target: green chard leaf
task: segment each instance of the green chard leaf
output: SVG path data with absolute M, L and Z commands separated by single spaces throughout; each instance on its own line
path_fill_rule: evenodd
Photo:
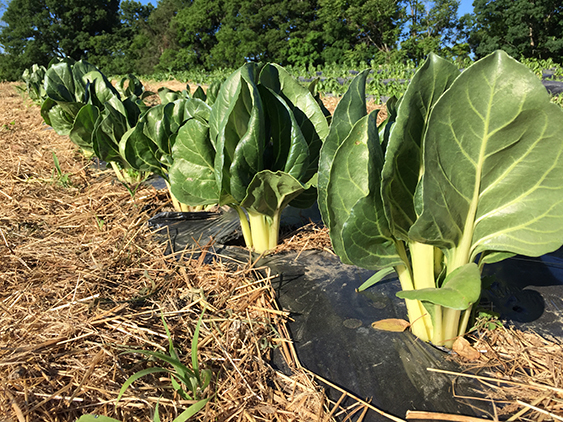
M 368 139 L 369 160 L 368 165 L 368 194 L 357 201 L 352 208 L 349 216 L 342 228 L 342 242 L 348 258 L 356 265 L 369 269 L 376 269 L 387 268 L 404 263 L 397 250 L 396 241 L 391 234 L 388 221 L 384 212 L 381 194 L 381 180 L 380 176 L 383 163 L 383 152 L 377 139 Z
M 370 269 L 377 269 L 389 267 L 403 262 L 396 251 L 395 241 L 391 235 L 383 208 L 381 197 L 381 180 L 380 176 L 383 166 L 384 157 L 376 126 L 377 110 L 361 119 L 341 145 L 335 154 L 327 191 L 331 224 L 337 223 L 334 237 L 331 229 L 331 238 L 334 249 L 342 247 L 349 262 Z M 340 185 L 339 177 L 345 178 L 349 177 L 350 183 L 358 189 L 355 193 L 352 186 Z M 347 194 L 351 198 L 344 201 L 339 209 L 339 198 L 344 198 Z M 366 125 L 363 130 L 357 130 L 359 123 L 365 121 Z M 337 235 L 341 220 L 340 236 Z M 340 215 L 332 215 L 336 211 Z
M 124 161 L 119 150 L 119 143 L 126 132 L 130 129 L 127 118 L 127 112 L 121 101 L 117 97 L 113 97 L 110 101 L 106 102 L 103 110 L 100 114 L 92 134 L 93 146 L 97 157 L 104 161 L 121 163 Z
M 563 110 L 549 101 L 549 96 L 541 83 L 529 69 L 500 50 L 477 62 L 461 74 L 435 105 L 431 113 L 425 138 L 423 192 L 424 211 L 408 234 L 414 239 L 430 243 L 443 248 L 452 269 L 474 260 L 480 252 L 493 251 L 538 256 L 559 248 L 563 240 L 563 143 L 560 138 L 563 131 Z
M 62 136 L 68 136 L 72 129 L 75 117 L 83 106 L 81 103 L 65 103 L 66 107 L 64 107 L 48 97 L 43 103 L 41 107 L 41 115 L 46 123 L 54 129 L 56 133 Z M 68 111 L 70 105 L 72 106 L 72 110 Z
M 119 147 L 120 153 L 133 168 L 142 171 L 150 171 L 167 178 L 170 167 L 173 163 L 172 151 L 179 129 L 188 121 L 196 117 L 203 121 L 209 118 L 210 107 L 199 99 L 186 98 L 153 107 L 139 117 L 139 120 L 134 129 L 128 132 L 120 142 Z
M 189 120 L 180 128 L 172 150 L 174 160 L 169 172 L 171 190 L 175 197 L 181 202 L 192 206 L 214 204 L 219 203 L 219 188 L 215 176 L 214 170 L 215 152 L 209 136 L 209 126 L 202 118 L 194 118 Z
M 275 172 L 268 170 L 264 170 L 256 174 L 248 188 L 248 194 L 240 204 L 251 213 L 261 214 L 273 218 L 297 196 L 304 191 L 307 187 L 290 175 L 281 171 Z
M 397 293 L 397 297 L 405 299 L 419 300 L 455 310 L 465 310 L 478 301 L 481 293 L 481 276 L 478 266 L 474 263 L 469 263 L 458 268 L 446 277 L 441 288 L 430 288 L 415 290 L 402 291 Z
M 161 163 L 157 157 L 159 156 L 158 148 L 144 132 L 145 122 L 140 119 L 136 126 L 125 133 L 119 143 L 119 153 L 129 164 L 134 169 L 145 172 L 152 172 L 166 178 L 167 176 L 163 171 Z
M 77 102 L 77 99 L 75 95 L 75 81 L 72 72 L 72 63 L 65 60 L 59 63 L 53 64 L 47 71 L 45 77 L 45 87 L 46 95 L 52 100 L 56 102 L 64 102 L 68 103 Z M 79 102 L 85 102 L 83 96 Z
M 319 207 L 323 221 L 328 227 L 332 227 L 327 197 L 327 186 L 329 182 L 329 177 L 334 157 L 338 148 L 347 137 L 358 120 L 367 115 L 365 92 L 365 85 L 367 76 L 370 71 L 366 70 L 355 77 L 352 81 L 347 91 L 339 102 L 335 110 L 332 118 L 329 132 L 321 148 L 318 166 L 318 199 Z
M 242 201 L 246 195 L 246 188 L 256 173 L 263 169 L 263 155 L 265 147 L 265 122 L 262 102 L 255 82 L 255 74 L 258 66 L 254 64 L 247 64 L 236 71 L 223 83 L 210 114 L 210 131 L 211 139 L 215 141 L 216 153 L 215 171 L 217 179 L 222 191 L 231 195 L 237 203 Z
M 379 143 L 376 122 L 377 111 L 359 119 L 335 152 L 330 169 L 329 181 L 326 191 L 326 204 L 329 214 L 331 242 L 335 251 L 345 263 L 352 263 L 345 250 L 343 239 L 343 228 L 350 215 L 352 209 L 360 199 L 369 195 L 369 154 L 368 141 Z
M 94 151 L 93 147 L 92 134 L 95 128 L 95 125 L 100 113 L 98 108 L 90 103 L 81 108 L 74 121 L 73 126 L 69 134 L 70 140 L 85 151 Z
M 41 114 L 47 124 L 53 127 L 59 135 L 69 135 L 73 129 L 76 117 L 86 104 L 94 105 L 101 110 L 105 102 L 115 97 L 119 98 L 119 94 L 102 73 L 98 71 L 96 67 L 86 62 L 80 61 L 76 62 L 71 59 L 65 59 L 50 66 L 45 75 L 45 91 L 47 98 L 42 105 Z M 85 134 L 83 130 L 80 139 L 82 145 L 85 140 Z M 87 111 L 80 118 L 85 119 Z M 75 134 L 79 129 L 75 127 Z
M 382 174 L 382 194 L 387 218 L 390 223 L 390 228 L 394 236 L 399 239 L 408 240 L 408 231 L 417 218 L 415 207 L 415 192 L 419 181 L 424 171 L 422 159 L 422 144 L 430 113 L 435 103 L 459 75 L 459 71 L 455 65 L 432 53 L 423 64 L 414 76 L 401 100 L 397 113 L 397 117 L 389 138 Z
M 297 180 L 301 180 L 307 170 L 309 163 L 309 147 L 295 118 L 289 107 L 283 99 L 270 89 L 259 85 L 259 89 L 270 124 L 269 130 L 271 138 L 271 142 L 269 143 L 271 158 L 270 162 L 263 164 L 273 171 L 282 171 L 291 175 Z
M 299 128 L 308 145 L 310 159 L 307 171 L 304 175 L 304 180 L 308 180 L 318 171 L 318 159 L 323 141 L 327 136 L 329 132 L 329 128 L 325 114 L 312 94 L 309 89 L 304 87 L 287 72 L 283 67 L 273 64 L 265 65 L 260 74 L 260 83 L 269 88 L 283 99 Z

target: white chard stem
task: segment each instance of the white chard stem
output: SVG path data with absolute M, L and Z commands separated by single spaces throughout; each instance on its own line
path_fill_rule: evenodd
M 424 307 L 420 301 L 405 299 L 409 321 L 411 324 L 411 330 L 414 335 L 425 341 L 430 341 L 432 338 L 432 324 Z M 409 290 L 414 290 L 414 287 L 411 275 L 409 269 L 404 265 L 397 265 L 395 268 L 399 278 L 402 290 L 406 291 Z
M 269 235 L 270 233 L 269 226 L 266 215 L 249 213 L 250 230 L 252 238 L 252 242 L 255 252 L 261 254 L 269 250 Z
M 448 308 L 443 308 L 444 326 L 444 332 L 442 342 L 436 345 L 441 345 L 446 347 L 451 348 L 454 342 L 458 335 L 460 327 L 460 323 L 461 311 Z
M 230 205 L 237 211 L 239 218 L 244 239 L 246 245 L 249 249 L 253 247 L 252 235 L 249 223 L 245 213 L 242 208 L 236 205 Z

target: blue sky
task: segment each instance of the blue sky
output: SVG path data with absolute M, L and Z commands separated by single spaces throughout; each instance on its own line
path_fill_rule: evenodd
M 465 14 L 474 12 L 473 11 L 473 0 L 461 0 L 460 2 L 460 6 L 458 12 L 458 14 L 460 17 Z

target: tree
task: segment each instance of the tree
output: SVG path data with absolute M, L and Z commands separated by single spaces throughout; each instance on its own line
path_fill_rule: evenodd
M 111 75 L 133 73 L 138 75 L 152 72 L 152 67 L 146 68 L 144 53 L 151 37 L 147 35 L 149 17 L 155 8 L 151 5 L 143 5 L 139 2 L 132 0 L 126 0 L 121 2 L 119 13 L 120 26 L 111 34 L 104 34 L 92 38 L 88 59 L 105 73 Z M 158 61 L 154 60 L 153 66 Z
M 178 32 L 175 27 L 174 20 L 178 13 L 193 2 L 190 0 L 160 0 L 157 5 L 148 18 L 148 24 L 143 32 L 143 39 L 147 42 L 142 48 L 142 57 L 141 62 L 146 74 L 153 70 L 160 71 L 168 71 L 183 70 L 176 67 L 175 63 L 176 55 L 180 47 L 178 41 Z M 140 37 L 137 41 L 141 41 Z
M 4 51 L 5 57 L 0 63 L 0 80 L 16 80 L 20 78 L 23 70 L 35 63 L 45 65 L 56 55 L 56 40 L 48 30 L 50 23 L 49 12 L 44 9 L 44 0 L 12 0 L 1 19 L 5 24 L 0 31 L 0 45 Z
M 394 0 L 319 0 L 320 4 L 319 16 L 322 23 L 324 47 L 322 54 L 325 62 L 342 62 L 351 61 L 355 62 L 364 61 L 368 62 L 373 59 L 380 62 L 396 48 L 401 28 L 401 17 L 403 13 L 403 9 L 399 2 Z
M 188 67 L 209 66 L 211 59 L 209 56 L 210 51 L 217 45 L 216 35 L 226 15 L 225 0 L 210 1 L 206 0 L 194 0 L 191 4 L 185 8 L 181 9 L 174 18 L 172 24 L 177 33 L 179 48 L 176 58 L 175 67 Z
M 179 11 L 173 22 L 173 27 L 177 30 L 180 49 L 179 55 L 191 65 L 198 65 L 208 67 L 236 67 L 249 60 L 271 61 L 286 65 L 291 54 L 289 40 L 303 40 L 311 30 L 311 22 L 315 20 L 317 8 L 316 0 L 221 0 L 217 1 L 201 0 L 194 0 L 189 6 Z
M 459 0 L 436 0 L 432 2 L 426 2 L 422 0 L 406 0 L 405 19 L 406 30 L 401 45 L 401 50 L 405 57 L 416 62 L 421 62 L 431 51 L 447 58 L 456 55 L 465 55 L 469 53 L 463 34 L 463 25 L 457 17 L 459 6 Z
M 502 49 L 512 56 L 529 58 L 546 59 L 550 58 L 561 64 L 563 56 L 563 3 L 559 0 L 474 0 L 474 24 L 470 34 L 470 43 L 472 50 L 478 58 L 482 57 L 498 49 Z
M 5 24 L 0 31 L 0 44 L 9 60 L 4 60 L 0 68 L 0 79 L 14 80 L 19 78 L 24 69 L 34 64 L 47 65 L 50 60 L 55 57 L 70 57 L 76 60 L 88 58 L 92 38 L 100 35 L 113 33 L 119 25 L 118 10 L 120 0 L 11 0 L 2 18 Z

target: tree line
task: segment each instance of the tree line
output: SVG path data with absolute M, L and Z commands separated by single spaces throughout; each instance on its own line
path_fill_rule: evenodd
M 173 72 L 196 68 L 209 69 L 238 67 L 246 61 L 269 61 L 283 65 L 316 66 L 334 63 L 351 65 L 363 62 L 373 65 L 406 61 L 420 62 L 430 51 L 452 59 L 480 58 L 499 48 L 516 57 L 546 59 L 561 63 L 563 56 L 563 3 L 559 0 L 475 0 L 473 13 L 458 17 L 459 0 L 159 0 L 156 7 L 129 0 L 11 0 L 5 9 L 0 26 L 0 80 L 18 80 L 25 69 L 34 64 L 46 65 L 56 57 L 70 57 L 76 60 L 86 59 L 108 74 L 151 74 L 158 71 Z

